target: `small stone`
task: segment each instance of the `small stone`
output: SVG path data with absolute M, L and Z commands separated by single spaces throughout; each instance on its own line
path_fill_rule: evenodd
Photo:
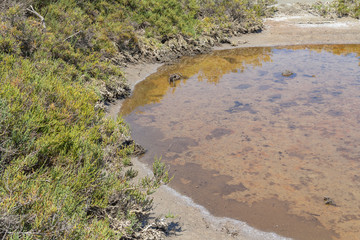
M 325 204 L 328 205 L 336 206 L 336 203 L 329 197 L 325 196 L 323 200 L 324 200 Z
M 238 46 L 238 42 L 231 41 L 230 45 L 231 43 L 231 46 L 235 47 Z
M 169 81 L 170 85 L 171 83 L 175 83 L 175 81 L 180 80 L 182 77 L 183 76 L 179 73 L 173 73 L 175 74 L 171 74 L 169 77 Z
M 295 74 L 291 71 L 287 70 L 286 69 L 283 73 L 282 71 L 282 76 L 287 77 L 289 77 Z

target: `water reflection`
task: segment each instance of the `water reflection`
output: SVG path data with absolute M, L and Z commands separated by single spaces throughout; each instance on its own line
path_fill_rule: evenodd
M 328 45 L 322 46 L 300 46 L 281 48 L 254 48 L 215 52 L 210 55 L 186 58 L 179 64 L 165 67 L 137 86 L 132 97 L 125 102 L 121 112 L 132 127 L 134 139 L 149 150 L 143 160 L 151 161 L 154 155 L 160 156 L 171 165 L 172 171 L 176 174 L 172 186 L 206 207 L 214 214 L 239 219 L 265 231 L 272 231 L 298 239 L 360 239 L 360 193 L 359 189 L 360 147 L 360 96 L 359 45 Z M 181 72 L 186 78 L 173 87 L 169 85 L 167 78 L 173 72 Z M 338 206 L 324 205 L 323 196 L 330 196 Z M 284 70 L 296 73 L 290 77 L 283 76 Z
M 359 45 L 313 45 L 305 46 L 289 46 L 275 49 L 271 48 L 241 48 L 233 50 L 218 51 L 211 54 L 193 57 L 184 57 L 179 64 L 168 66 L 164 66 L 156 73 L 148 77 L 146 81 L 141 82 L 135 86 L 135 90 L 136 94 L 129 98 L 121 111 L 123 115 L 127 115 L 140 106 L 153 103 L 158 103 L 168 93 L 174 93 L 176 89 L 167 82 L 171 73 L 181 73 L 183 77 L 182 81 L 176 83 L 177 86 L 185 84 L 189 78 L 196 78 L 200 82 L 204 82 L 216 84 L 221 80 L 222 76 L 228 73 L 242 72 L 247 68 L 252 68 L 261 67 L 263 63 L 272 61 L 273 52 L 286 50 L 289 51 L 302 50 L 306 49 L 310 52 L 320 53 L 326 51 L 338 55 L 344 55 L 355 54 L 358 58 L 360 55 L 360 49 Z M 274 81 L 281 83 L 285 83 L 281 72 L 276 72 Z M 267 71 L 258 70 L 258 77 L 264 77 L 270 73 Z M 248 84 L 241 84 L 236 87 L 245 89 L 252 86 Z M 315 75 L 303 74 L 303 76 L 312 78 L 316 77 Z M 259 86 L 264 88 L 265 86 Z M 295 74 L 292 78 L 296 76 Z
M 252 48 L 248 49 L 239 49 L 228 51 L 215 52 L 210 55 L 205 55 L 193 57 L 184 57 L 179 64 L 168 66 L 163 66 L 160 71 L 148 77 L 146 81 L 141 82 L 136 85 L 133 96 L 128 99 L 121 111 L 122 115 L 127 115 L 137 108 L 137 107 L 160 102 L 163 97 L 168 93 L 173 93 L 177 90 L 168 81 L 170 74 L 175 73 L 180 73 L 184 76 L 180 82 L 176 82 L 177 86 L 184 85 L 189 78 L 196 79 L 200 82 L 204 82 L 216 84 L 221 80 L 222 76 L 230 72 L 243 71 L 250 66 L 254 67 L 261 66 L 263 62 L 271 61 L 271 48 Z

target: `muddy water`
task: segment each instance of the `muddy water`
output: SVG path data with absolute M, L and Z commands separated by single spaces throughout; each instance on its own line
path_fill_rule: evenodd
M 278 48 L 254 48 L 215 52 L 210 55 L 185 58 L 176 65 L 166 66 L 136 86 L 132 97 L 124 103 L 121 113 L 132 128 L 133 138 L 149 150 L 142 159 L 150 163 L 158 155 L 171 167 L 171 171 L 175 176 L 171 186 L 205 207 L 214 215 L 230 217 L 243 221 L 256 228 L 296 239 L 360 239 L 360 57 L 360 45 L 322 45 Z M 176 86 L 169 85 L 167 80 L 170 73 L 181 73 L 185 79 L 176 82 Z M 330 197 L 335 205 L 325 205 L 324 196 Z M 293 72 L 290 76 L 285 71 Z

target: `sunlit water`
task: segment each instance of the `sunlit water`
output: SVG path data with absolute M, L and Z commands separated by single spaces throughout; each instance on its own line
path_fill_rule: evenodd
M 134 139 L 148 150 L 142 160 L 150 163 L 156 155 L 161 157 L 171 168 L 171 173 L 176 174 L 171 186 L 181 193 L 192 198 L 195 202 L 207 208 L 212 214 L 241 220 L 256 228 L 296 239 L 360 239 L 360 86 L 360 45 L 324 45 L 320 46 L 302 46 L 279 48 L 253 48 L 214 52 L 209 55 L 185 58 L 176 65 L 167 66 L 137 85 L 132 96 L 124 103 L 121 112 L 131 127 Z M 185 78 L 173 86 L 167 82 L 170 73 L 181 73 Z M 323 198 L 329 196 L 336 205 L 326 205 Z M 286 70 L 293 72 L 292 76 L 282 76 Z

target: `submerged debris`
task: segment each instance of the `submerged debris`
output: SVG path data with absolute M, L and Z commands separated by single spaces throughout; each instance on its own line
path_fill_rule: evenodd
M 183 77 L 181 73 L 173 73 L 175 74 L 170 74 L 169 78 L 169 82 L 170 84 L 174 84 L 175 82 L 175 81 L 179 80 Z
M 244 104 L 238 101 L 234 101 L 235 106 L 228 108 L 230 109 L 225 110 L 226 112 L 231 113 L 242 112 L 246 111 L 250 113 L 251 114 L 255 114 L 258 112 L 254 110 L 250 104 Z
M 136 143 L 135 142 L 135 141 L 131 139 L 127 139 L 125 140 L 120 144 L 119 148 L 121 149 L 125 149 L 127 147 L 132 146 L 134 147 L 133 154 L 135 156 L 140 156 L 144 154 L 145 152 L 146 154 L 146 149 L 140 145 Z
M 329 197 L 325 196 L 323 200 L 324 200 L 325 204 L 328 205 L 336 206 L 336 203 Z
M 133 155 L 136 156 L 140 156 L 146 153 L 147 150 L 143 147 L 140 145 L 135 143 L 134 148 L 134 150 Z
M 294 73 L 293 72 L 289 70 L 284 70 L 286 71 L 282 72 L 282 76 L 286 77 L 290 77 L 294 75 Z

